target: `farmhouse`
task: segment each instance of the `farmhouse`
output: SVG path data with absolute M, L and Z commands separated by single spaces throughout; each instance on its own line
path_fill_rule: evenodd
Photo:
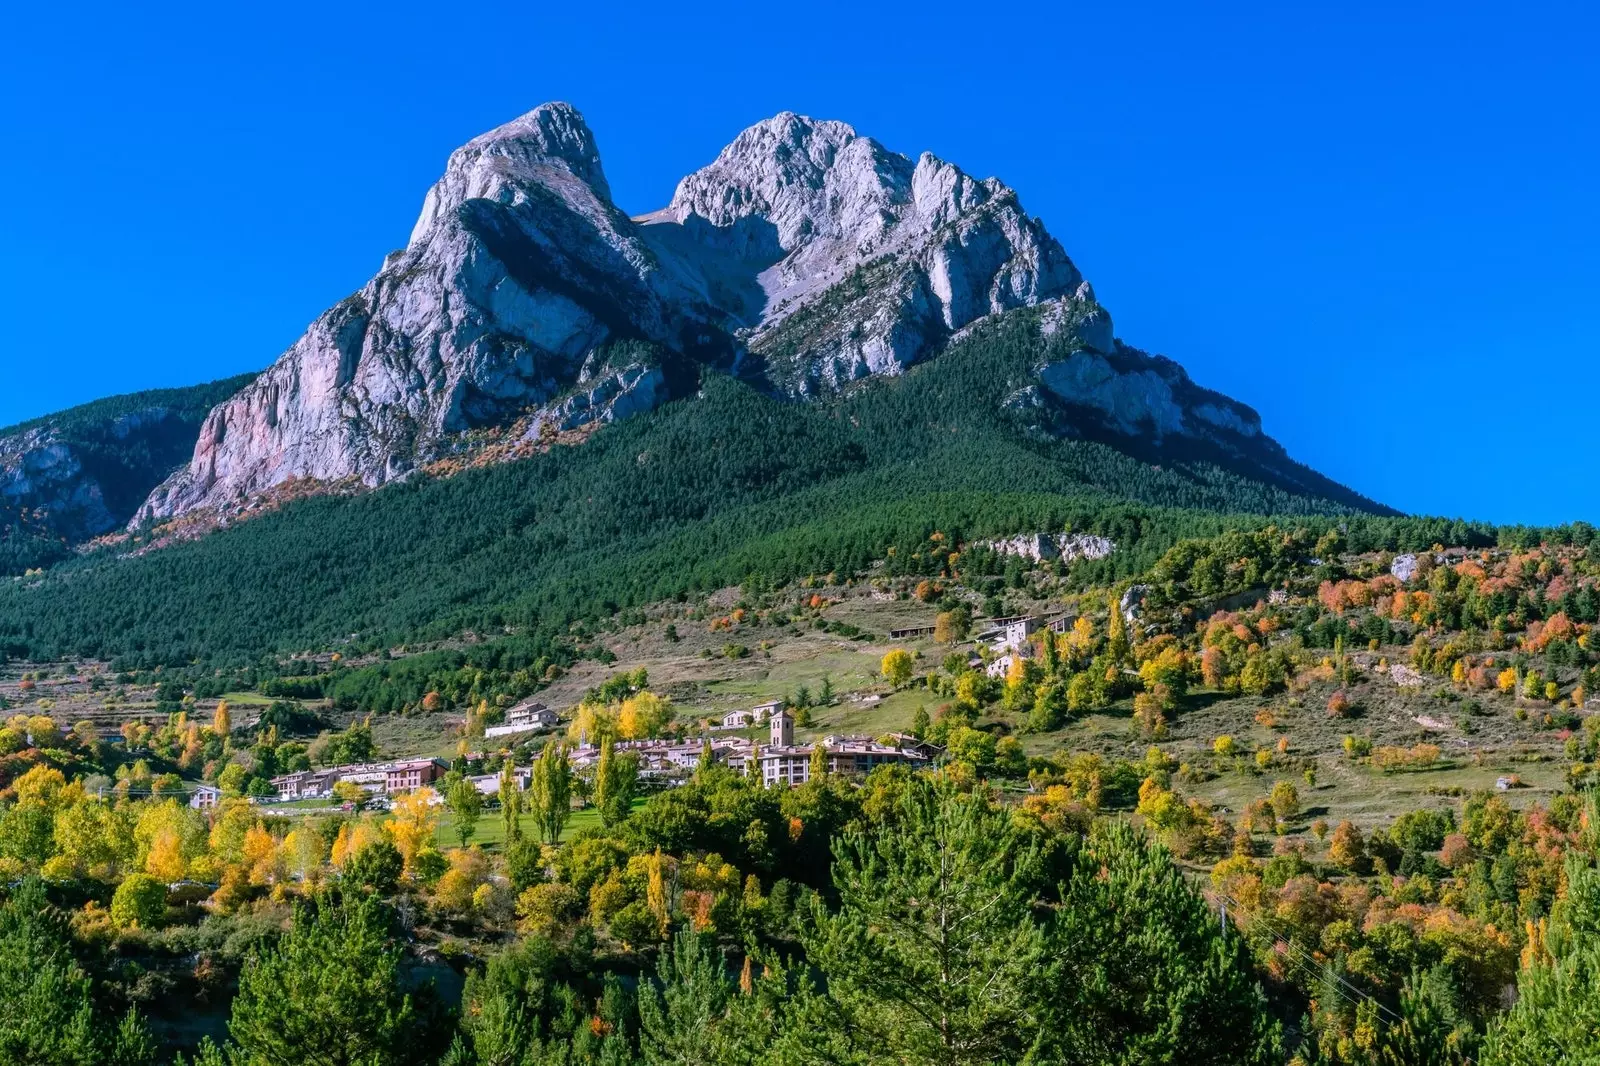
M 448 770 L 448 764 L 438 758 L 423 758 L 403 761 L 390 765 L 385 771 L 385 791 L 392 793 L 413 790 L 432 783 L 442 777 Z
M 505 720 L 502 724 L 485 728 L 485 734 L 488 738 L 549 730 L 555 727 L 559 721 L 557 713 L 540 702 L 529 700 L 512 707 L 506 712 Z
M 784 700 L 775 700 L 757 705 L 748 710 L 737 710 L 729 712 L 722 716 L 721 723 L 723 729 L 742 728 L 765 721 L 784 706 Z

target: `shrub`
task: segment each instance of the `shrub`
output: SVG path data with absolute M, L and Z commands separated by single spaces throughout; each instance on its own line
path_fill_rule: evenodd
M 165 918 L 167 906 L 167 889 L 165 884 L 148 874 L 134 873 L 125 878 L 114 894 L 110 912 L 113 924 L 120 929 L 137 928 L 149 929 L 159 927 Z

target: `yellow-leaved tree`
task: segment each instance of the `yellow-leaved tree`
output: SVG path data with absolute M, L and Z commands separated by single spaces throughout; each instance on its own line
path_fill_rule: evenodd
M 395 798 L 391 816 L 385 827 L 396 848 L 400 853 L 408 871 L 412 870 L 417 857 L 424 848 L 432 847 L 439 818 L 439 808 L 435 803 L 435 790 L 424 786 Z
M 299 827 L 287 834 L 282 843 L 281 852 L 287 872 L 304 881 L 309 881 L 315 878 L 327 858 L 327 852 L 322 836 L 310 827 Z
M 342 868 L 352 858 L 369 845 L 384 839 L 384 833 L 377 825 L 369 821 L 342 824 L 332 846 L 330 861 L 335 868 Z
M 248 869 L 250 882 L 259 885 L 272 883 L 281 880 L 283 872 L 278 840 L 258 821 L 247 830 L 242 847 L 242 863 Z
M 621 704 L 616 717 L 618 733 L 625 739 L 641 739 L 658 736 L 671 723 L 674 713 L 670 701 L 646 690 L 627 698 Z
M 883 656 L 880 666 L 881 674 L 895 688 L 901 688 L 911 680 L 914 667 L 914 660 L 910 652 L 904 649 L 893 649 Z

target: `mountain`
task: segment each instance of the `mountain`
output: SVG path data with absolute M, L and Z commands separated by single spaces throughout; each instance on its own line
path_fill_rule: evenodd
M 199 426 L 212 407 L 244 387 L 255 375 L 245 375 L 193 387 L 146 391 L 104 399 L 0 430 L 0 574 L 15 573 L 64 558 L 73 544 L 116 530 L 128 522 L 147 494 L 184 463 L 192 453 Z
M 777 397 L 817 402 L 866 379 L 896 375 L 938 353 L 976 323 L 1025 308 L 1041 308 L 1040 335 L 1070 338 L 1005 400 L 1046 434 L 1123 439 L 1140 454 L 1194 444 L 1276 484 L 1288 473 L 1290 491 L 1327 494 L 1303 480 L 1248 407 L 1194 385 L 1178 365 L 1125 346 L 1060 243 L 1022 209 L 1015 192 L 995 179 L 977 180 L 926 152 L 914 162 L 841 123 L 783 113 L 742 132 L 712 163 L 682 180 L 666 208 L 630 219 L 613 203 L 595 139 L 579 112 L 560 103 L 545 105 L 458 148 L 426 198 L 407 247 L 391 253 L 368 285 L 324 313 L 272 367 L 206 417 L 189 462 L 151 492 L 137 519 L 158 521 L 196 512 L 226 516 L 287 481 L 387 483 L 460 450 L 474 432 L 512 427 L 526 440 L 633 416 L 699 390 L 707 373 L 730 373 Z
M 272 367 L 248 382 L 220 383 L 164 441 L 188 439 L 189 462 L 167 452 L 119 480 L 119 502 L 69 528 L 62 503 L 55 549 L 121 521 L 150 492 L 125 532 L 41 574 L 0 582 L 0 658 L 104 657 L 148 665 L 253 660 L 262 654 L 514 633 L 547 650 L 649 605 L 735 585 L 772 587 L 818 575 L 859 575 L 913 565 L 940 572 L 927 547 L 1062 530 L 1099 535 L 1116 547 L 1106 558 L 1074 561 L 1067 579 L 1078 587 L 1136 579 L 1177 539 L 1275 523 L 1389 547 L 1465 540 L 1449 523 L 1407 519 L 1292 460 L 1246 405 L 1195 384 L 1179 364 L 1125 345 L 1064 250 L 997 180 L 976 181 L 927 154 L 914 163 L 841 125 L 782 114 L 744 132 L 708 166 L 682 180 L 667 208 L 631 219 L 613 205 L 592 133 L 569 106 L 545 106 L 458 149 L 427 198 L 411 239 L 361 291 L 329 310 Z

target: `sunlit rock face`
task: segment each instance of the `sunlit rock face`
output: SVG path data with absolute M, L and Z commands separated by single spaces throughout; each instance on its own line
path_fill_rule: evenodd
M 456 149 L 426 197 L 406 248 L 391 253 L 365 287 L 322 314 L 274 365 L 205 418 L 189 462 L 150 494 L 135 521 L 166 518 L 205 508 L 224 511 L 291 479 L 382 485 L 445 453 L 467 432 L 523 419 L 563 431 L 657 408 L 706 366 L 732 372 L 776 394 L 805 399 L 873 376 L 899 374 L 975 324 L 1020 308 L 1038 307 L 1041 331 L 1070 330 L 1082 356 L 1041 365 L 1037 387 L 1019 402 L 1057 402 L 1096 413 L 1112 431 L 1135 434 L 1252 436 L 1261 432 L 1253 411 L 1193 386 L 1177 365 L 1127 349 L 1112 337 L 1111 321 L 1061 246 L 998 179 L 977 180 L 926 152 L 914 161 L 845 126 L 785 112 L 742 131 L 709 165 L 683 178 L 666 208 L 631 219 L 613 203 L 594 136 L 575 108 L 553 102 Z

